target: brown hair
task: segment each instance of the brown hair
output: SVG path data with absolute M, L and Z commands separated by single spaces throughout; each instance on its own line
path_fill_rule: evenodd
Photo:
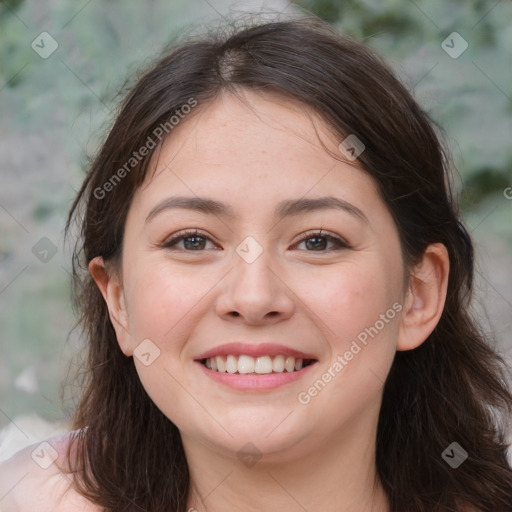
M 166 55 L 144 73 L 125 98 L 112 127 L 87 174 L 70 211 L 66 231 L 75 219 L 81 230 L 73 258 L 75 302 L 89 347 L 87 377 L 74 420 L 81 455 L 76 462 L 75 485 L 85 496 L 110 511 L 144 510 L 185 512 L 190 478 L 178 428 L 151 402 L 138 377 L 132 359 L 125 357 L 119 348 L 105 303 L 86 266 L 96 255 L 115 265 L 121 253 L 125 221 L 132 197 L 146 175 L 149 159 L 156 149 L 131 164 L 105 195 L 99 191 L 153 134 L 193 97 L 197 102 L 196 111 L 213 101 L 219 92 L 246 89 L 278 92 L 314 109 L 341 140 L 353 133 L 367 146 L 358 161 L 373 178 L 397 225 L 407 268 L 419 260 L 428 245 L 439 241 L 447 247 L 451 263 L 446 304 L 438 325 L 427 340 L 416 349 L 397 353 L 385 385 L 378 425 L 376 452 L 377 470 L 394 512 L 461 511 L 469 508 L 489 512 L 510 510 L 512 499 L 512 470 L 507 460 L 507 448 L 503 420 L 511 413 L 512 397 L 506 383 L 505 366 L 468 312 L 472 288 L 474 254 L 471 239 L 459 218 L 450 188 L 449 161 L 430 119 L 385 64 L 371 49 L 337 33 L 328 25 L 310 16 L 299 19 L 252 24 L 185 41 Z M 443 460 L 441 453 L 455 440 L 469 453 L 467 460 L 455 470 Z

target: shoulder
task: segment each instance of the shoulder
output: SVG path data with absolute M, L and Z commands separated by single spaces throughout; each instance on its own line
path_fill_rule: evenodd
M 72 431 L 23 448 L 8 459 L 0 463 L 0 512 L 99 512 L 100 508 L 94 505 L 71 487 L 71 476 L 61 469 L 67 468 L 67 450 L 73 436 L 76 431 Z

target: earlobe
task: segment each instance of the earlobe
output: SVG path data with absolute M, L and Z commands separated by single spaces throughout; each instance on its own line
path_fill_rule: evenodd
M 131 340 L 128 317 L 122 284 L 117 274 L 108 269 L 102 257 L 95 257 L 89 264 L 89 271 L 100 291 L 107 305 L 110 319 L 114 327 L 119 345 L 125 355 L 131 356 L 133 352 L 130 340 Z
M 409 285 L 404 304 L 397 346 L 397 350 L 405 351 L 414 349 L 423 343 L 434 330 L 440 319 L 445 305 L 449 272 L 449 256 L 446 247 L 440 243 L 428 245 L 421 260 L 411 273 Z

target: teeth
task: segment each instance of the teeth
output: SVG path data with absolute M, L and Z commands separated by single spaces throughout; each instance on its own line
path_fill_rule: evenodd
M 286 358 L 285 363 L 285 368 L 287 372 L 293 372 L 295 368 L 295 358 L 290 356 Z
M 300 358 L 296 358 L 291 356 L 285 357 L 284 355 L 270 356 L 261 356 L 256 358 L 246 355 L 235 356 L 234 354 L 226 356 L 218 356 L 206 359 L 205 366 L 214 371 L 233 374 L 238 372 L 240 374 L 264 374 L 277 373 L 298 371 L 303 368 L 304 359 Z
M 238 372 L 241 374 L 254 373 L 255 369 L 255 363 L 254 358 L 244 355 L 240 355 L 238 361 Z M 235 356 L 230 356 L 233 357 Z
M 225 364 L 225 360 L 223 357 L 219 356 L 210 359 L 215 359 L 216 361 L 217 367 L 217 371 L 220 372 L 224 373 L 226 371 Z
M 272 361 L 272 360 L 269 356 L 261 356 L 263 357 L 258 357 L 256 360 L 254 372 L 260 374 L 265 374 L 272 373 L 273 366 Z
M 238 370 L 237 358 L 233 355 L 229 355 L 228 354 L 225 369 L 226 367 L 226 372 L 232 374 L 236 373 Z
M 284 356 L 280 355 L 277 356 L 273 358 L 273 371 L 276 372 L 283 372 L 285 367 L 285 361 Z

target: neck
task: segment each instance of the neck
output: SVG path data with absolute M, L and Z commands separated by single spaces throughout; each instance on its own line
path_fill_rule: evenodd
M 358 429 L 362 424 L 355 425 L 334 433 L 329 438 L 315 439 L 312 434 L 284 452 L 264 453 L 259 460 L 244 464 L 236 454 L 227 455 L 221 450 L 210 450 L 182 435 L 188 463 L 191 480 L 187 509 L 193 512 L 231 512 L 243 510 L 249 512 L 264 510 L 268 512 L 288 511 L 359 512 L 389 512 L 388 499 L 376 475 L 375 454 L 376 429 Z

